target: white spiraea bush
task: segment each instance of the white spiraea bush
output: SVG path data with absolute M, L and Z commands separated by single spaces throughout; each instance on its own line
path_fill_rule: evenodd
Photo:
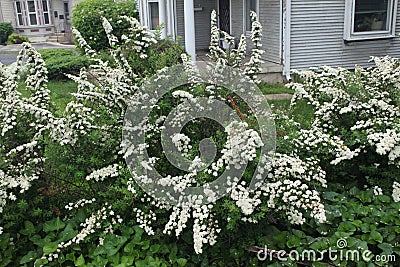
M 315 110 L 314 118 L 310 129 L 300 130 L 299 138 L 292 142 L 298 153 L 311 153 L 315 156 L 328 157 L 332 165 L 346 164 L 357 168 L 361 165 L 363 169 L 359 169 L 361 173 L 366 169 L 373 170 L 376 177 L 369 177 L 368 172 L 362 175 L 369 181 L 375 180 L 373 185 L 393 184 L 393 199 L 398 202 L 396 190 L 399 180 L 400 154 L 400 63 L 398 59 L 387 57 L 382 58 L 374 57 L 372 59 L 376 66 L 369 68 L 356 67 L 354 72 L 339 68 L 324 67 L 315 70 L 296 72 L 301 82 L 288 85 L 296 91 L 292 103 L 296 103 L 300 99 L 306 100 Z
M 131 22 L 132 30 L 130 34 L 119 39 L 112 35 L 112 29 L 106 19 L 102 20 L 112 47 L 111 53 L 116 63 L 113 67 L 99 58 L 98 54 L 90 48 L 80 34 L 74 30 L 77 41 L 93 61 L 92 65 L 78 76 L 68 76 L 78 84 L 78 89 L 62 116 L 56 118 L 51 111 L 51 106 L 47 85 L 47 72 L 40 55 L 28 44 L 24 44 L 21 56 L 26 56 L 26 63 L 29 67 L 26 84 L 31 96 L 23 99 L 17 89 L 18 83 L 18 70 L 22 68 L 23 60 L 19 59 L 18 67 L 15 72 L 9 73 L 5 68 L 1 67 L 2 98 L 0 104 L 1 130 L 2 138 L 13 140 L 16 131 L 25 130 L 33 134 L 19 143 L 2 144 L 1 150 L 6 166 L 0 173 L 0 210 L 10 200 L 15 200 L 17 196 L 10 192 L 17 188 L 23 193 L 35 180 L 43 178 L 43 164 L 46 160 L 43 150 L 45 136 L 62 146 L 78 146 L 93 131 L 99 132 L 103 141 L 116 132 L 121 132 L 125 110 L 133 95 L 138 92 L 142 81 L 139 74 L 132 71 L 120 48 L 120 44 L 135 44 L 135 50 L 142 58 L 146 58 L 146 51 L 150 44 L 156 42 L 151 36 L 135 19 L 125 18 Z M 263 210 L 263 205 L 287 214 L 289 222 L 296 224 L 303 224 L 307 217 L 311 216 L 321 223 L 325 222 L 325 212 L 319 196 L 318 188 L 326 186 L 325 173 L 318 166 L 318 161 L 311 158 L 303 160 L 295 155 L 278 155 L 269 162 L 264 159 L 257 159 L 257 151 L 262 144 L 259 133 L 244 122 L 235 122 L 225 128 L 229 140 L 223 149 L 222 157 L 204 170 L 203 174 L 212 179 L 228 164 L 259 160 L 264 164 L 260 173 L 267 176 L 267 170 L 271 169 L 268 178 L 259 189 L 252 191 L 247 188 L 248 184 L 237 177 L 232 177 L 228 182 L 232 189 L 226 197 L 235 203 L 242 213 L 241 221 L 256 223 L 264 218 L 256 214 Z M 192 220 L 195 253 L 202 253 L 204 244 L 215 244 L 218 234 L 230 218 L 219 221 L 215 206 L 216 198 L 210 189 L 207 196 L 211 201 L 210 205 L 191 198 L 192 202 L 171 207 L 145 196 L 140 199 L 141 204 L 157 209 L 164 209 L 170 214 L 167 223 L 161 231 L 179 236 Z M 253 27 L 252 39 L 255 44 L 249 63 L 243 63 L 246 48 L 245 39 L 242 35 L 238 49 L 233 52 L 224 51 L 219 48 L 216 37 L 220 32 L 215 25 L 215 14 L 213 13 L 212 37 L 210 51 L 213 58 L 221 65 L 227 64 L 227 53 L 236 53 L 233 63 L 235 67 L 244 67 L 247 75 L 253 79 L 260 69 L 261 59 L 261 28 L 256 15 L 252 13 Z M 112 232 L 112 226 L 121 223 L 121 218 L 112 211 L 112 204 L 106 204 L 100 209 L 92 213 L 81 226 L 79 234 L 67 242 L 58 245 L 58 250 L 76 243 L 84 242 L 85 238 L 97 231 L 105 233 Z M 191 171 L 181 176 L 167 176 L 160 182 L 175 185 L 178 189 L 198 184 L 196 177 L 203 164 L 190 145 L 191 141 L 189 137 L 175 136 L 175 144 L 183 155 L 192 160 Z M 105 166 L 97 170 L 86 170 L 87 176 L 83 179 L 88 183 L 100 183 L 107 179 L 119 180 L 120 165 L 126 163 L 116 160 L 113 164 Z M 134 207 L 133 212 L 139 225 L 150 235 L 156 233 L 153 225 L 157 220 L 157 214 Z M 173 97 L 181 102 L 192 99 L 195 94 L 197 77 L 195 75 L 189 79 L 192 83 L 187 90 L 175 93 Z M 122 145 L 109 152 L 109 157 L 116 159 L 126 153 L 139 153 L 148 147 L 144 145 L 129 151 Z M 165 117 L 159 117 L 154 123 L 148 122 L 145 126 L 149 135 L 159 133 Z M 91 197 L 84 197 L 75 204 L 71 203 L 65 206 L 67 211 L 94 203 Z M 139 194 L 139 188 L 132 178 L 125 185 L 135 199 Z M 206 86 L 210 99 L 222 98 L 217 87 Z M 158 159 L 154 157 L 141 164 L 154 164 Z M 186 55 L 182 55 L 186 68 L 191 68 Z M 58 254 L 54 253 L 50 255 L 44 255 L 47 259 L 56 258 Z M 18 126 L 19 120 L 24 120 L 30 124 Z M 94 146 L 102 147 L 102 142 L 97 142 Z M 140 101 L 137 93 L 133 99 Z M 225 33 L 226 40 L 233 40 Z
M 235 38 L 229 34 L 219 29 L 217 21 L 217 14 L 215 10 L 211 13 L 211 39 L 209 49 L 209 58 L 218 64 L 224 66 L 229 66 L 242 69 L 244 74 L 252 79 L 256 83 L 260 82 L 257 78 L 258 74 L 260 74 L 262 70 L 262 65 L 263 61 L 261 57 L 264 52 L 262 48 L 262 26 L 258 19 L 257 14 L 252 10 L 250 14 L 252 26 L 250 39 L 252 43 L 250 58 L 246 61 L 247 45 L 245 33 L 240 36 L 237 48 L 235 48 Z M 224 49 L 220 47 L 220 39 L 227 43 L 228 47 Z

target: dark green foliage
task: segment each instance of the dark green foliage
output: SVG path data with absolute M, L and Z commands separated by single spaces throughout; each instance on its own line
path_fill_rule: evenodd
M 71 74 L 75 75 L 79 74 L 79 73 L 82 68 L 89 67 L 90 63 L 89 59 L 85 56 L 79 55 L 73 50 L 61 49 L 46 49 L 44 50 L 40 50 L 42 57 L 45 61 L 49 79 L 58 80 L 63 79 L 67 79 L 66 74 Z
M 12 23 L 6 22 L 1 22 L 0 25 L 0 44 L 5 44 L 8 38 L 13 32 L 13 28 L 11 24 Z
M 16 33 L 12 33 L 12 34 L 8 36 L 7 43 L 8 44 L 21 44 L 25 42 L 30 42 L 28 38 L 29 37 L 23 36 L 21 35 Z
M 348 190 L 342 185 L 332 185 L 323 195 L 327 213 L 328 222 L 324 224 L 317 224 L 312 222 L 301 227 L 288 227 L 284 229 L 276 229 L 275 233 L 264 233 L 265 241 L 258 244 L 269 249 L 290 251 L 297 250 L 300 254 L 306 250 L 313 250 L 320 256 L 319 252 L 331 249 L 332 257 L 327 253 L 318 261 L 338 266 L 398 266 L 400 257 L 400 216 L 399 212 L 400 202 L 395 203 L 388 195 L 374 195 L 373 190 L 360 190 L 354 187 Z M 366 250 L 370 250 L 369 258 L 373 260 L 369 263 L 363 259 L 362 254 Z M 359 259 L 339 255 L 350 255 L 354 251 L 358 251 Z M 282 261 L 275 259 L 273 266 L 284 266 Z M 377 255 L 382 258 L 378 261 Z M 372 261 L 374 265 L 369 265 Z
M 85 0 L 78 3 L 74 6 L 72 23 L 74 28 L 75 28 L 80 32 L 87 42 L 94 50 L 99 51 L 110 47 L 106 35 L 105 31 L 102 25 L 102 17 L 107 18 L 113 27 L 113 33 L 118 37 L 131 26 L 124 20 L 120 19 L 120 16 L 138 17 L 135 1 L 131 0 L 118 1 L 108 0 Z
M 185 51 L 184 47 L 180 45 L 178 41 L 169 38 L 165 39 L 160 39 L 156 44 L 152 44 L 148 49 L 147 53 L 148 57 L 145 59 L 140 58 L 138 54 L 130 47 L 131 44 L 124 45 L 124 53 L 129 63 L 136 73 L 143 76 L 148 75 L 154 74 L 158 70 L 162 68 L 174 65 L 181 62 L 181 56 Z

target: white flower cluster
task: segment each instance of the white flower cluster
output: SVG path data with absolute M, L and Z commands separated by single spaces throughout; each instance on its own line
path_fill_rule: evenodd
M 59 243 L 55 252 L 43 255 L 41 259 L 46 259 L 51 262 L 53 259 L 57 259 L 61 250 L 69 247 L 74 244 L 79 244 L 84 241 L 86 237 L 94 233 L 100 229 L 103 229 L 103 234 L 113 233 L 113 227 L 114 225 L 122 223 L 122 219 L 119 215 L 115 215 L 113 210 L 111 206 L 106 203 L 104 207 L 94 213 L 82 223 L 80 225 L 82 228 L 78 234 L 70 240 L 66 242 Z M 100 243 L 102 243 L 102 239 L 100 239 Z
M 193 229 L 194 247 L 195 252 L 198 254 L 202 253 L 203 245 L 209 243 L 212 247 L 216 242 L 216 235 L 222 230 L 218 226 L 218 221 L 213 218 L 213 214 L 211 213 L 212 205 L 204 205 L 198 206 L 193 208 L 193 212 L 192 214 L 194 221 Z
M 102 181 L 104 181 L 104 179 L 109 178 L 117 177 L 119 175 L 118 170 L 119 170 L 119 166 L 118 164 L 115 164 L 108 166 L 92 172 L 92 173 L 85 177 L 87 181 L 94 180 L 97 182 Z
M 301 224 L 305 222 L 304 214 L 309 212 L 311 217 L 315 218 L 320 223 L 324 223 L 326 220 L 325 210 L 320 198 L 318 191 L 312 188 L 316 185 L 326 187 L 325 173 L 318 165 L 318 161 L 311 158 L 304 161 L 296 157 L 277 153 L 270 164 L 272 171 L 267 175 L 271 181 L 262 186 L 264 196 L 268 198 L 268 205 L 270 208 L 284 211 L 288 216 L 290 222 L 294 224 Z
M 178 151 L 182 153 L 182 156 L 186 157 L 189 156 L 188 151 L 193 148 L 192 147 L 190 144 L 190 138 L 184 134 L 180 133 L 177 133 L 172 136 L 171 137 L 173 143 L 176 147 L 178 150 Z
M 386 156 L 390 164 L 400 167 L 400 110 L 398 105 L 400 82 L 400 68 L 397 59 L 385 58 L 373 58 L 377 67 L 365 69 L 358 66 L 354 72 L 339 68 L 325 67 L 310 71 L 294 72 L 300 75 L 304 82 L 291 84 L 288 86 L 296 90 L 292 103 L 296 103 L 298 99 L 304 99 L 315 108 L 315 116 L 310 132 L 315 140 L 308 140 L 311 146 L 319 146 L 320 150 L 325 146 L 331 146 L 325 153 L 334 157 L 331 164 L 338 164 L 343 161 L 348 161 L 373 149 L 377 155 Z M 303 137 L 302 141 L 306 141 L 309 137 Z
M 396 182 L 394 182 L 393 185 L 393 191 L 392 195 L 394 202 L 400 202 L 400 183 Z
M 6 71 L 0 65 L 2 77 L 0 79 L 3 86 L 1 89 L 0 108 L 0 124 L 2 141 L 2 160 L 5 168 L 4 171 L 0 171 L 0 214 L 8 200 L 15 200 L 16 196 L 12 192 L 19 188 L 19 192 L 22 193 L 30 188 L 31 182 L 41 177 L 43 170 L 43 164 L 45 160 L 43 148 L 43 136 L 48 132 L 55 120 L 49 109 L 50 94 L 47 88 L 47 70 L 44 62 L 39 53 L 28 43 L 24 43 L 20 52 L 17 58 L 16 67 L 10 71 Z M 21 94 L 17 91 L 19 75 L 23 65 L 28 67 L 25 83 L 25 89 L 29 92 L 30 96 L 25 98 L 21 98 Z M 25 129 L 27 137 L 15 142 L 15 138 L 19 133 L 19 128 L 21 124 L 28 124 Z
M 80 208 L 78 207 L 83 207 L 90 204 L 94 203 L 96 201 L 95 198 L 88 200 L 83 198 L 83 199 L 78 200 L 76 203 L 68 203 L 65 207 L 66 210 L 70 210 Z
M 262 26 L 258 19 L 257 14 L 253 11 L 251 11 L 250 15 L 252 23 L 251 38 L 253 45 L 250 60 L 245 64 L 246 68 L 245 67 L 244 73 L 248 76 L 252 78 L 252 80 L 258 83 L 257 76 L 262 70 L 262 65 L 263 61 L 261 57 L 264 52 L 262 49 Z
M 373 191 L 375 196 L 383 195 L 383 193 L 382 189 L 378 186 L 374 186 Z
M 133 212 L 136 213 L 136 220 L 140 227 L 145 230 L 145 232 L 149 235 L 154 235 L 155 233 L 151 226 L 152 222 L 156 221 L 156 214 L 152 211 L 151 210 L 147 212 L 146 213 L 141 210 L 137 208 L 133 208 Z
M 262 70 L 261 64 L 263 63 L 261 57 L 264 52 L 262 49 L 262 44 L 261 40 L 262 36 L 262 27 L 259 21 L 256 13 L 252 11 L 250 15 L 252 22 L 251 36 L 252 46 L 250 58 L 245 64 L 246 51 L 247 51 L 246 34 L 241 34 L 237 48 L 235 48 L 235 38 L 218 28 L 217 17 L 215 9 L 211 14 L 211 39 L 209 48 L 210 54 L 208 55 L 212 60 L 216 62 L 217 66 L 230 66 L 236 68 L 243 69 L 243 73 L 256 82 L 260 82 L 257 80 L 257 76 Z M 224 40 L 228 44 L 228 48 L 225 50 L 220 47 L 220 39 Z

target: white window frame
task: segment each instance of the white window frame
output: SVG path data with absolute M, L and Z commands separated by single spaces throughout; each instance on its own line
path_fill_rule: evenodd
M 52 23 L 50 9 L 50 5 L 49 0 L 42 0 L 41 4 L 42 4 L 43 21 L 43 25 L 51 25 Z M 45 14 L 47 14 L 49 19 L 49 23 L 45 23 Z M 46 2 L 47 7 L 47 11 L 44 10 L 43 2 Z
M 247 34 L 245 35 L 249 35 L 251 32 L 251 30 L 247 30 L 247 17 L 248 13 L 247 8 L 247 1 L 251 1 L 249 0 L 243 0 L 243 32 Z M 257 14 L 258 16 L 259 12 L 259 8 L 260 0 L 255 0 L 256 2 L 256 10 L 254 10 Z
M 37 2 L 34 0 L 26 0 L 27 13 L 28 21 L 29 25 L 32 26 L 36 26 L 40 25 L 38 10 Z M 29 9 L 29 2 L 33 2 L 34 4 L 35 11 L 33 12 L 32 13 Z M 32 24 L 31 22 L 31 18 L 30 16 L 34 14 L 36 18 L 36 24 Z
M 150 7 L 149 9 L 150 3 L 157 3 L 158 5 L 158 14 L 159 24 L 158 26 L 162 24 L 161 19 L 161 4 L 159 0 L 149 0 L 147 1 L 146 2 L 146 10 L 147 21 L 148 29 L 152 31 L 156 30 L 154 29 L 150 29 L 150 27 L 152 24 L 151 20 Z
M 24 2 L 23 0 L 19 0 L 14 2 L 14 6 L 16 15 L 16 21 L 18 26 L 23 26 L 25 25 L 24 20 L 25 20 L 24 11 Z M 20 11 L 22 12 L 18 13 L 17 3 L 17 1 L 20 5 Z M 21 16 L 22 24 L 21 24 L 19 20 L 19 16 Z
M 354 31 L 355 9 L 355 0 L 346 0 L 345 12 L 344 31 L 344 40 L 348 41 L 352 41 L 371 40 L 378 39 L 391 38 L 395 37 L 395 29 L 397 12 L 397 8 L 398 0 L 390 0 L 390 7 L 388 11 L 388 16 L 389 16 L 388 20 L 389 24 L 388 26 L 388 30 L 375 31 L 357 32 Z
M 138 6 L 141 20 L 143 25 L 146 26 L 149 31 L 153 33 L 155 32 L 155 30 L 150 28 L 151 23 L 150 22 L 150 16 L 149 3 L 155 2 L 158 3 L 159 13 L 159 25 L 160 25 L 164 24 L 164 28 L 161 31 L 161 38 L 166 38 L 167 34 L 167 29 L 170 30 L 166 20 L 166 9 L 169 9 L 169 15 L 171 11 L 171 6 L 167 8 L 167 5 L 171 4 L 171 1 L 167 0 L 142 0 L 137 2 L 140 4 Z

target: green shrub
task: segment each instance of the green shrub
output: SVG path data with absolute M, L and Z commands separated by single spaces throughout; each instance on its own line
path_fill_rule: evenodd
M 11 24 L 11 23 L 6 22 L 2 22 L 1 24 L 0 22 L 0 44 L 5 44 L 8 38 L 13 32 L 13 28 Z
M 146 59 L 140 58 L 139 53 L 134 52 L 131 46 L 135 44 L 129 43 L 125 45 L 124 50 L 128 60 L 130 66 L 134 69 L 135 73 L 139 73 L 143 75 L 147 75 L 156 73 L 156 71 L 165 67 L 169 67 L 181 62 L 181 56 L 185 51 L 184 47 L 180 45 L 177 41 L 176 41 L 169 38 L 165 39 L 158 39 L 156 43 L 150 45 L 147 52 L 148 56 Z
M 45 49 L 40 51 L 42 57 L 45 61 L 46 65 L 48 71 L 49 79 L 54 79 L 58 80 L 67 78 L 64 74 L 79 74 L 81 68 L 87 67 L 90 63 L 89 59 L 85 56 L 80 55 L 76 55 L 76 53 L 74 50 L 58 49 Z
M 23 36 L 21 35 L 16 33 L 12 33 L 8 38 L 7 40 L 7 44 L 22 44 L 24 42 L 30 42 L 28 38 L 29 37 Z
M 131 26 L 125 20 L 120 20 L 120 16 L 125 15 L 131 17 L 138 17 L 135 1 L 129 0 L 122 1 L 104 0 L 85 0 L 75 5 L 73 13 L 73 19 L 72 23 L 74 28 L 76 28 L 80 32 L 87 42 L 94 50 L 98 51 L 109 47 L 108 39 L 107 39 L 105 31 L 102 25 L 102 21 L 101 17 L 107 18 L 110 22 L 114 30 L 114 34 L 117 36 L 121 36 L 123 32 Z

